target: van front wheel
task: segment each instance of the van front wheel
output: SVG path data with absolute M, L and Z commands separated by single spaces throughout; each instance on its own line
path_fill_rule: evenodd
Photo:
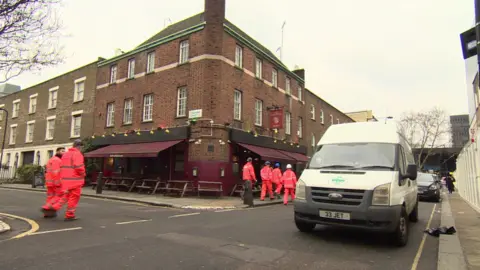
M 296 218 L 295 219 L 295 224 L 298 230 L 301 232 L 307 233 L 313 231 L 316 226 L 316 224 L 314 223 L 310 223 L 302 221 Z
M 408 227 L 408 215 L 406 211 L 405 207 L 402 207 L 401 213 L 398 222 L 397 226 L 395 230 L 392 234 L 392 239 L 395 243 L 398 246 L 402 247 L 406 245 L 408 241 L 409 228 Z

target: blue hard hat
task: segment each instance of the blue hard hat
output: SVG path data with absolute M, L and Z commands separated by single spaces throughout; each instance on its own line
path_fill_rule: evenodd
M 270 165 L 270 163 L 271 162 L 267 161 L 266 160 L 265 165 Z
M 276 162 L 278 163 L 275 163 L 275 167 L 280 167 L 280 163 Z

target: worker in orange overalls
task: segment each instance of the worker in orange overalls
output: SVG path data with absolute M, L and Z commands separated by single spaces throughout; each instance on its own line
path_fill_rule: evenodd
M 266 161 L 264 166 L 260 172 L 262 180 L 262 184 L 260 200 L 264 201 L 267 190 L 269 194 L 270 200 L 274 200 L 273 192 L 272 187 L 272 178 L 273 174 L 272 169 L 270 166 L 270 162 Z
M 65 221 L 71 221 L 77 219 L 75 212 L 76 212 L 76 208 L 80 199 L 82 188 L 84 184 L 85 173 L 84 158 L 83 154 L 81 152 L 81 148 L 83 144 L 81 140 L 75 140 L 72 148 L 69 148 L 67 152 L 62 156 L 61 163 L 61 169 L 60 173 L 63 193 L 62 199 L 59 200 L 52 205 L 51 209 L 58 211 L 67 202 L 67 209 L 65 213 Z
M 46 203 L 42 208 L 49 212 L 44 213 L 45 218 L 56 217 L 56 211 L 48 210 L 52 204 L 61 198 L 62 194 L 61 184 L 60 171 L 61 158 L 65 151 L 65 147 L 60 147 L 56 149 L 56 154 L 47 162 L 46 169 L 45 177 L 47 190 L 47 196 Z
M 281 182 L 284 187 L 284 205 L 287 205 L 288 201 L 288 196 L 290 193 L 292 201 L 295 199 L 295 189 L 297 181 L 297 178 L 295 174 L 292 170 L 292 165 L 287 163 L 286 170 L 283 175 L 282 178 Z
M 276 198 L 280 198 L 280 195 L 282 187 L 281 180 L 282 176 L 282 172 L 280 168 L 280 163 L 276 162 L 274 166 L 275 167 L 272 172 L 272 181 L 275 185 L 275 195 L 278 197 Z
M 253 193 L 252 188 L 254 183 L 257 181 L 254 170 L 251 157 L 247 158 L 247 162 L 243 167 L 243 171 L 242 178 L 244 181 L 244 204 L 249 205 L 247 206 L 252 207 L 254 206 L 253 199 Z

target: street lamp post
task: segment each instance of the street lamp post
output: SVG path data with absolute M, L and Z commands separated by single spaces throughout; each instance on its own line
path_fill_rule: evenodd
M 2 166 L 3 162 L 2 164 L 3 158 L 4 148 L 6 137 L 7 128 L 8 120 L 8 111 L 5 109 L 4 108 L 0 108 L 0 112 L 1 111 L 5 112 L 5 120 L 4 131 L 2 143 L 1 147 L 0 158 L 0 166 Z

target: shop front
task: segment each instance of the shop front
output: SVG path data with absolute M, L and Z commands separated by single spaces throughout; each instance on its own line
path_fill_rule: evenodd
M 184 169 L 185 163 L 188 158 L 188 140 L 189 130 L 188 127 L 174 128 L 167 130 L 143 131 L 95 137 L 91 143 L 99 148 L 85 154 L 86 158 L 94 159 L 97 169 L 103 172 L 104 176 L 121 176 L 137 178 L 146 178 L 168 180 L 181 180 L 186 179 Z

